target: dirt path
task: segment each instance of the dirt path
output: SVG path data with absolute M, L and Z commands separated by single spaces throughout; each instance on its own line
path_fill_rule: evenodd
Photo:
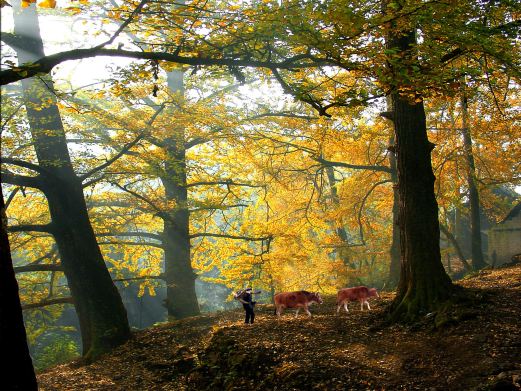
M 189 319 L 141 331 L 128 343 L 98 362 L 88 366 L 69 364 L 56 367 L 39 376 L 41 390 L 190 390 L 210 389 L 243 390 L 249 389 L 268 390 L 456 390 L 518 389 L 512 380 L 518 381 L 521 374 L 521 265 L 505 269 L 487 271 L 460 283 L 471 291 L 474 306 L 459 310 L 441 331 L 431 331 L 429 319 L 413 329 L 397 326 L 378 328 L 392 295 L 388 294 L 370 304 L 374 310 L 361 312 L 357 304 L 351 305 L 349 314 L 336 315 L 334 298 L 326 298 L 324 305 L 312 307 L 313 318 L 309 319 L 304 315 L 294 318 L 294 313 L 287 311 L 282 320 L 277 321 L 270 306 L 259 307 L 256 322 L 252 327 L 241 324 L 243 314 L 240 310 Z

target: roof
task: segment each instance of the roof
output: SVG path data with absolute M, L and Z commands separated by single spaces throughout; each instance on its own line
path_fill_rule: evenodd
M 519 202 L 508 214 L 502 222 L 501 220 L 501 223 L 505 223 L 505 222 L 514 218 L 520 215 L 521 213 L 521 202 Z

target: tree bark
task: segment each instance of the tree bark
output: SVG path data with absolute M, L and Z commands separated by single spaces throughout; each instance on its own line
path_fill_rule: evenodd
M 467 162 L 467 181 L 469 193 L 470 216 L 471 234 L 471 260 L 473 269 L 478 270 L 483 268 L 487 265 L 484 260 L 482 246 L 480 212 L 480 205 L 479 194 L 476 182 L 476 174 L 475 163 L 472 148 L 472 139 L 468 122 L 468 97 L 464 91 L 461 99 L 462 113 L 462 132 L 464 144 L 465 157 Z
M 399 201 L 399 214 L 401 261 L 401 274 L 396 297 L 391 306 L 391 320 L 411 321 L 438 308 L 439 304 L 449 298 L 454 286 L 442 266 L 439 240 L 440 232 L 438 217 L 438 208 L 434 191 L 435 177 L 433 173 L 430 156 L 433 146 L 429 141 L 427 135 L 425 110 L 421 96 L 412 92 L 406 96 L 401 93 L 403 71 L 413 74 L 411 67 L 415 62 L 414 51 L 416 40 L 415 31 L 397 31 L 389 34 L 387 43 L 389 48 L 394 49 L 400 56 L 401 60 L 398 64 L 390 62 L 390 69 L 397 84 L 391 94 L 392 108 L 392 118 L 395 130 Z
M 349 241 L 347 232 L 345 228 L 342 224 L 335 224 L 334 228 L 338 238 L 341 242 L 342 246 L 337 250 L 338 254 L 344 265 L 350 269 L 356 270 L 356 264 L 351 261 L 349 254 Z M 326 172 L 329 184 L 330 191 L 331 197 L 333 203 L 337 208 L 340 204 L 340 200 L 336 186 L 337 182 L 334 173 L 334 168 L 331 166 L 326 166 Z M 351 282 L 348 277 L 347 282 L 348 286 Z
M 184 128 L 176 126 L 172 130 L 173 136 L 165 140 L 165 149 L 167 157 L 164 174 L 161 178 L 165 191 L 166 200 L 168 204 L 175 203 L 175 207 L 167 212 L 164 219 L 163 241 L 165 265 L 165 277 L 167 288 L 166 306 L 169 316 L 178 319 L 200 314 L 195 288 L 196 275 L 193 271 L 191 264 L 188 203 L 186 163 L 185 137 Z M 167 81 L 170 91 L 175 94 L 184 95 L 183 71 L 172 71 L 167 74 Z
M 2 190 L 0 185 L 0 304 L 0 349 L 5 360 L 2 366 L 2 386 L 10 390 L 30 391 L 38 389 L 36 378 L 28 347 L 21 305 L 18 290 L 18 286 L 13 267 L 7 231 L 7 220 Z
M 392 240 L 390 250 L 390 258 L 389 275 L 387 284 L 390 289 L 394 289 L 398 284 L 400 277 L 400 231 L 398 223 L 399 209 L 400 206 L 399 201 L 398 180 L 396 158 L 394 152 L 389 152 L 389 162 L 391 170 L 391 179 L 393 186 L 392 226 Z M 390 145 L 394 147 L 395 140 L 393 135 L 390 139 Z
M 22 85 L 33 142 L 39 164 L 47 173 L 44 179 L 42 189 L 47 198 L 52 222 L 52 232 L 58 247 L 64 272 L 74 301 L 80 324 L 84 357 L 88 360 L 93 359 L 125 341 L 130 335 L 127 315 L 120 296 L 111 278 L 96 240 L 88 215 L 81 181 L 74 173 L 67 147 L 64 131 L 53 88 L 53 81 L 48 75 L 40 78 L 22 80 Z M 38 18 L 34 4 L 22 10 L 18 1 L 14 11 L 15 31 L 19 44 L 14 47 L 17 52 L 19 63 L 29 62 L 44 56 L 43 45 L 39 29 Z

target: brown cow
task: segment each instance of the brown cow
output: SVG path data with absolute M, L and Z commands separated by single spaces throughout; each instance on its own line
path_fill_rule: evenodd
M 313 293 L 306 291 L 298 291 L 294 292 L 285 292 L 274 295 L 274 300 L 276 312 L 277 316 L 280 318 L 283 308 L 297 308 L 295 317 L 297 317 L 299 312 L 300 308 L 304 308 L 307 314 L 311 317 L 311 314 L 307 307 L 314 302 L 321 304 L 323 303 L 319 293 Z
M 361 311 L 365 303 L 370 311 L 370 306 L 368 300 L 371 297 L 379 297 L 376 288 L 368 288 L 364 286 L 359 286 L 357 287 L 340 289 L 337 294 L 337 313 L 339 312 L 342 304 L 347 313 L 348 312 L 347 303 L 351 301 L 359 301 L 361 304 Z

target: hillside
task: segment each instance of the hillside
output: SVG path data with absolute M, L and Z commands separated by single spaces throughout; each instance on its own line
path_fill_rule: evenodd
M 292 311 L 287 311 L 281 321 L 277 321 L 271 305 L 259 306 L 255 325 L 241 325 L 243 314 L 240 310 L 191 318 L 136 332 L 133 339 L 96 363 L 85 366 L 75 362 L 55 367 L 38 376 L 41 390 L 237 390 L 342 390 L 346 389 L 405 390 L 510 390 L 521 389 L 521 265 L 502 269 L 486 270 L 459 283 L 470 291 L 467 307 L 463 305 L 449 313 L 443 325 L 436 330 L 432 316 L 427 316 L 424 322 L 411 327 L 382 325 L 385 308 L 392 298 L 392 294 L 383 294 L 382 298 L 371 301 L 372 311 L 360 312 L 358 304 L 351 304 L 349 314 L 335 315 L 334 298 L 327 298 L 322 306 L 312 306 L 313 319 L 301 314 L 295 319 Z

